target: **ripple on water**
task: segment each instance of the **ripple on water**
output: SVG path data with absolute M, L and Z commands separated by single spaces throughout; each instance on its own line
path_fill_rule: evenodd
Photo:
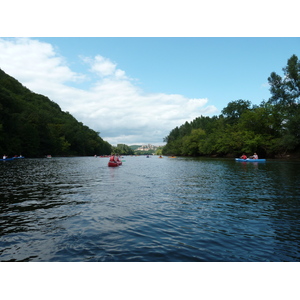
M 296 176 L 298 165 L 277 162 L 260 164 L 240 164 L 232 160 L 212 159 L 157 158 L 133 157 L 126 157 L 126 161 L 120 168 L 107 168 L 107 158 L 79 158 L 27 159 L 7 164 L 0 169 L 0 179 L 7 184 L 0 186 L 0 249 L 1 261 L 262 261 L 300 261 L 299 201 L 300 187 L 300 178 Z

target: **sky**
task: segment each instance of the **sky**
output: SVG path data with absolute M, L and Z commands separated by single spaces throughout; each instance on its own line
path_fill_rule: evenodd
M 282 75 L 282 69 L 291 55 L 295 54 L 300 57 L 300 38 L 276 37 L 90 37 L 25 37 L 17 38 L 5 37 L 0 39 L 0 68 L 32 91 L 46 96 L 60 106 L 63 111 L 68 111 L 79 121 L 100 133 L 101 137 L 113 145 L 123 143 L 128 145 L 145 144 L 164 145 L 163 139 L 173 128 L 202 115 L 207 116 L 219 115 L 229 102 L 241 99 L 248 100 L 253 104 L 259 104 L 270 97 L 268 77 L 272 71 Z
M 100 133 L 101 137 L 113 145 L 121 144 L 145 144 L 164 145 L 163 140 L 174 128 L 201 116 L 219 115 L 229 102 L 241 99 L 248 100 L 253 104 L 259 104 L 270 97 L 267 77 L 275 70 L 279 75 L 293 53 L 300 57 L 300 40 L 297 34 L 297 10 L 290 10 L 293 1 L 287 0 L 285 6 L 272 3 L 272 15 L 268 2 L 255 1 L 245 7 L 238 1 L 216 1 L 201 5 L 196 1 L 163 1 L 144 2 L 129 0 L 126 5 L 121 0 L 107 3 L 86 0 L 83 7 L 80 1 L 51 1 L 52 5 L 43 10 L 38 1 L 17 1 L 3 4 L 5 13 L 0 20 L 0 68 L 35 93 L 43 94 L 60 106 L 63 111 L 68 111 L 79 121 Z M 289 14 L 287 21 L 282 16 Z

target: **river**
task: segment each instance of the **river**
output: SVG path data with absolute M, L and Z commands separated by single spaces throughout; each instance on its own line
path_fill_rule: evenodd
M 122 157 L 123 165 L 114 169 L 107 166 L 108 158 L 83 157 L 40 159 L 22 159 L 0 163 L 0 261 L 83 262 L 269 262 L 300 262 L 300 161 L 290 161 L 268 160 L 264 163 L 252 163 L 236 162 L 232 159 L 187 158 L 179 157 L 175 158 L 154 156 Z

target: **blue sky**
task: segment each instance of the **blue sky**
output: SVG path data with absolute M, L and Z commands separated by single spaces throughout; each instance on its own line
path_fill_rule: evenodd
M 137 80 L 136 84 L 146 92 L 151 93 L 159 92 L 181 94 L 190 98 L 207 97 L 219 108 L 223 108 L 227 101 L 235 100 L 235 98 L 245 98 L 257 103 L 269 96 L 268 88 L 262 85 L 267 83 L 267 78 L 273 70 L 280 72 L 289 57 L 293 54 L 299 53 L 300 47 L 300 38 L 204 38 L 145 38 L 39 38 L 38 40 L 48 42 L 57 47 L 60 54 L 68 58 L 73 65 L 72 69 L 81 72 L 86 72 L 83 65 L 78 64 L 78 55 L 82 54 L 89 56 L 101 55 L 116 63 L 120 69 L 125 70 L 127 75 Z
M 219 115 L 229 102 L 240 99 L 249 100 L 254 104 L 259 104 L 270 97 L 269 88 L 267 79 L 272 71 L 282 74 L 282 69 L 291 55 L 295 54 L 300 57 L 300 38 L 258 37 L 143 37 L 80 37 L 51 37 L 35 38 L 0 38 L 0 68 L 33 91 L 45 95 L 60 105 L 63 110 L 71 113 L 80 121 L 100 133 L 101 137 L 114 145 L 119 143 L 132 144 L 163 144 L 163 139 L 173 128 L 202 115 L 208 116 Z
M 259 104 L 270 97 L 267 79 L 272 70 L 280 74 L 289 57 L 295 53 L 300 58 L 300 40 L 298 36 L 298 13 L 294 1 L 290 0 L 280 3 L 253 0 L 250 5 L 237 0 L 200 2 L 191 0 L 181 1 L 158 0 L 146 1 L 130 0 L 126 1 L 103 1 L 86 0 L 83 6 L 81 1 L 52 1 L 46 8 L 34 0 L 24 1 L 4 2 L 0 25 L 1 30 L 0 45 L 0 68 L 33 91 L 44 95 L 60 105 L 61 109 L 69 112 L 79 121 L 99 132 L 102 138 L 112 144 L 148 144 L 163 145 L 163 140 L 173 128 L 202 115 L 207 116 L 219 115 L 229 102 L 240 99 L 249 100 L 254 104 Z

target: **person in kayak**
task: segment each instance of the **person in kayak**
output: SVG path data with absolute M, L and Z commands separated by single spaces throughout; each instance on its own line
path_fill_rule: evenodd
M 244 152 L 243 155 L 239 158 L 243 159 L 247 159 L 247 157 Z
M 112 162 L 116 162 L 115 157 L 114 155 L 111 155 L 110 160 Z
M 258 159 L 258 155 L 255 153 L 254 152 L 253 156 L 249 156 L 249 159 Z

